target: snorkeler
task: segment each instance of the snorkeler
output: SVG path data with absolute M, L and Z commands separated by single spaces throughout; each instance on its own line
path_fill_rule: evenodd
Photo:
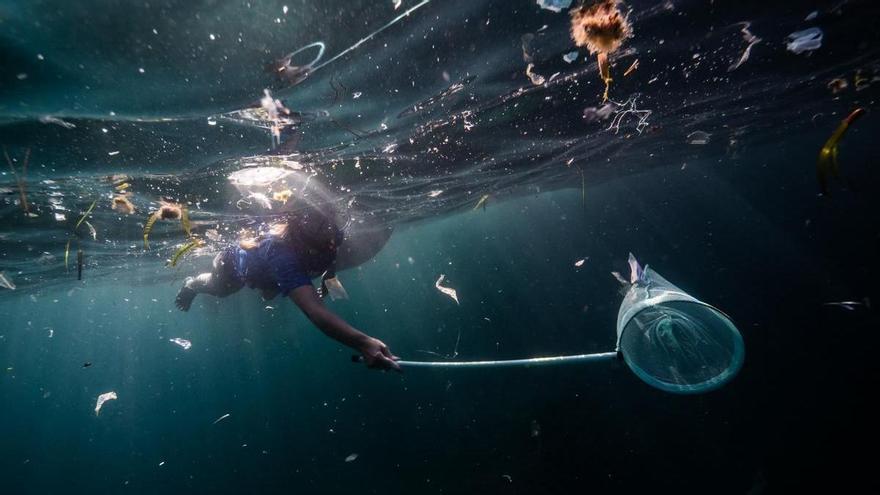
M 334 212 L 312 206 L 304 206 L 286 214 L 284 220 L 272 226 L 267 234 L 245 239 L 225 249 L 214 258 L 212 271 L 187 278 L 175 301 L 179 310 L 188 311 L 197 294 L 208 294 L 218 297 L 225 297 L 238 291 L 245 286 L 260 290 L 264 299 L 269 300 L 280 294 L 290 298 L 323 333 L 362 354 L 366 365 L 371 368 L 400 370 L 397 359 L 383 342 L 361 332 L 324 306 L 321 298 L 328 293 L 328 282 L 335 282 L 335 271 L 362 263 L 378 252 L 390 236 L 390 229 L 381 229 L 361 237 L 366 240 L 339 253 L 344 236 L 336 221 Z M 310 280 L 322 275 L 321 293 L 317 292 Z M 337 254 L 344 254 L 343 259 L 337 260 Z

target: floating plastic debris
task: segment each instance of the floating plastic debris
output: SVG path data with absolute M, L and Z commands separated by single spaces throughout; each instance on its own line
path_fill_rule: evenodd
M 510 483 L 513 481 L 511 475 L 506 474 L 502 474 L 501 477 Z
M 96 416 L 99 414 L 105 402 L 111 400 L 115 400 L 118 398 L 116 392 L 112 391 L 98 396 L 95 408 L 95 412 Z
M 546 80 L 544 76 L 533 72 L 534 64 L 530 63 L 527 66 L 525 73 L 529 78 L 532 84 L 537 86 L 544 84 Z
M 485 210 L 487 201 L 491 195 L 487 194 L 486 194 L 482 196 L 481 197 L 477 203 L 473 208 L 473 210 L 478 210 L 481 206 L 485 212 Z
M 613 114 L 615 108 L 615 104 L 606 104 L 600 107 L 588 107 L 583 110 L 583 118 L 587 124 L 595 122 L 605 120 Z
M 646 281 L 645 280 L 645 272 L 632 253 L 629 253 L 628 258 L 628 263 L 630 267 L 630 284 L 634 284 Z
M 109 154 L 107 155 L 111 156 L 115 156 L 119 154 L 121 152 L 117 151 L 112 151 L 107 153 Z
M 842 78 L 835 78 L 827 83 L 827 87 L 831 90 L 832 94 L 837 94 L 845 90 L 848 86 L 846 79 Z
M 215 425 L 221 421 L 229 417 L 230 417 L 231 414 L 230 413 L 226 413 L 215 420 L 212 424 Z
M 829 193 L 828 185 L 830 178 L 839 178 L 838 148 L 840 140 L 846 132 L 851 124 L 865 113 L 864 108 L 857 108 L 846 117 L 840 124 L 833 134 L 830 136 L 821 149 L 817 162 L 817 177 L 819 181 L 821 191 L 824 195 Z
M 194 236 L 192 236 L 189 241 L 180 246 L 168 262 L 169 267 L 175 267 L 183 256 L 194 249 L 205 246 L 205 242 L 202 240 Z
M 639 119 L 635 128 L 640 135 L 646 126 L 648 126 L 647 120 L 653 112 L 650 110 L 639 110 L 636 105 L 639 94 L 635 93 L 623 103 L 611 102 L 615 105 L 611 108 L 615 111 L 615 115 L 606 131 L 614 131 L 616 135 L 620 131 L 620 126 L 627 115 L 632 115 Z
M 86 220 L 82 223 L 88 228 L 89 234 L 92 238 L 93 240 L 97 240 L 97 234 L 96 230 L 92 224 Z
M 636 59 L 624 73 L 624 77 L 626 77 L 633 73 L 639 66 L 639 59 Z
M 266 209 L 272 209 L 272 205 L 271 201 L 265 194 L 261 193 L 251 193 L 246 199 L 252 200 L 258 204 L 262 207 Z
M 441 282 L 445 279 L 445 275 L 441 274 L 438 279 L 435 283 L 435 287 L 442 293 L 453 299 L 459 305 L 459 301 L 457 297 L 457 293 L 454 289 L 446 287 L 440 286 Z
M 67 122 L 59 118 L 51 116 L 43 116 L 39 118 L 39 122 L 46 124 L 53 124 L 58 125 L 66 129 L 71 129 L 76 128 L 75 124 Z
M 710 134 L 706 132 L 702 131 L 696 131 L 689 133 L 686 139 L 688 144 L 695 145 L 707 145 L 710 139 Z
M 807 21 L 811 21 L 817 18 L 819 14 L 819 12 L 817 11 L 813 11 L 807 15 L 804 20 Z
M 736 24 L 742 26 L 740 31 L 742 34 L 743 40 L 748 44 L 744 50 L 738 61 L 735 62 L 728 67 L 728 72 L 730 72 L 737 69 L 749 59 L 751 49 L 756 44 L 763 40 L 750 32 L 750 21 L 744 21 Z
M 567 63 L 571 63 L 577 60 L 579 53 L 578 51 L 572 51 L 563 55 L 563 60 Z
M 572 0 L 536 0 L 536 3 L 543 9 L 558 13 L 565 9 L 569 8 L 571 6 Z
M 400 8 L 402 4 L 402 0 L 392 0 L 394 10 L 396 10 Z
M 293 195 L 293 192 L 289 189 L 281 191 L 273 192 L 272 199 L 275 201 L 281 202 L 282 204 L 286 204 L 290 199 Z
M 347 292 L 341 283 L 335 276 L 331 278 L 327 278 L 322 281 L 323 287 L 326 287 L 328 293 L 332 300 L 336 300 L 338 299 L 345 300 L 349 299 Z
M 428 197 L 433 198 L 437 197 L 443 193 L 443 191 L 441 190 L 433 190 L 428 193 Z
M 355 461 L 358 457 L 358 454 L 356 453 L 352 453 L 345 458 L 345 462 L 347 463 Z
M 857 301 L 839 301 L 833 302 L 824 303 L 823 306 L 835 307 L 839 307 L 849 311 L 854 311 L 858 308 L 865 306 L 865 303 Z
M 530 437 L 532 438 L 536 438 L 540 436 L 541 434 L 541 427 L 537 420 L 533 419 L 530 424 Z
M 30 213 L 30 211 L 27 200 L 26 184 L 27 170 L 29 162 L 30 148 L 26 149 L 21 169 L 21 175 L 17 172 L 9 156 L 5 146 L 3 148 L 4 157 L 16 182 L 18 187 L 20 204 L 26 217 L 35 217 L 36 215 Z
M 815 27 L 804 30 L 795 32 L 788 35 L 786 39 L 786 46 L 788 50 L 796 54 L 800 54 L 807 51 L 812 51 L 820 48 L 823 38 L 823 33 L 820 28 Z
M 8 278 L 4 272 L 0 272 L 0 287 L 11 290 L 16 290 L 16 286 L 9 277 Z
M 192 345 L 190 341 L 182 338 L 170 338 L 169 341 L 179 346 L 185 350 L 189 350 L 190 349 Z
M 578 260 L 574 263 L 575 268 L 576 267 L 580 267 L 584 265 L 588 258 L 583 258 Z
M 214 229 L 210 229 L 204 232 L 204 234 L 206 238 L 214 242 L 221 242 L 222 238 L 222 237 L 218 230 Z

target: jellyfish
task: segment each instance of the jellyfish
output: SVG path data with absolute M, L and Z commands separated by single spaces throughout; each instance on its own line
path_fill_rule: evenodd
M 597 54 L 599 73 L 605 85 L 603 97 L 603 102 L 607 101 L 610 85 L 612 81 L 608 57 L 619 49 L 625 40 L 632 35 L 632 28 L 626 15 L 621 12 L 622 0 L 583 0 L 579 6 L 571 11 L 571 36 L 577 46 L 587 48 L 591 54 Z

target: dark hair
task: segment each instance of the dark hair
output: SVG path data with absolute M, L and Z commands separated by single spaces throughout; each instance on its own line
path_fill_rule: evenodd
M 291 244 L 313 249 L 327 249 L 333 241 L 338 246 L 342 240 L 342 234 L 337 222 L 335 209 L 329 204 L 320 205 L 302 204 L 286 214 L 284 219 L 270 226 L 268 234 L 255 237 L 248 237 L 240 239 L 239 246 L 244 249 L 249 250 L 256 248 L 265 237 L 270 236 Z

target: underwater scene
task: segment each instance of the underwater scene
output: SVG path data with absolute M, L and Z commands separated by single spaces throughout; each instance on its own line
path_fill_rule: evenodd
M 666 493 L 689 494 L 880 493 L 876 464 L 880 411 L 871 398 L 880 384 L 880 257 L 880 29 L 880 3 L 874 0 L 749 1 L 670 0 L 0 0 L 0 494 L 131 493 L 474 494 Z

